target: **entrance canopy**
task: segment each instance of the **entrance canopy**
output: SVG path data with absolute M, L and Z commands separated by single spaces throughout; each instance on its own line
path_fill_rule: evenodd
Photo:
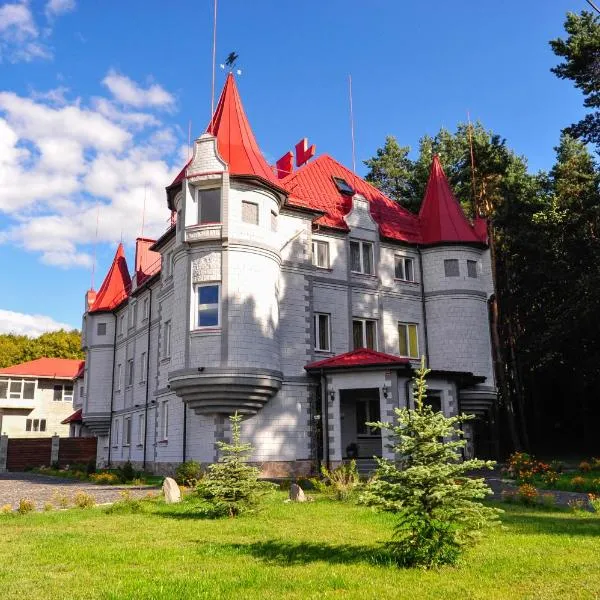
M 396 356 L 364 348 L 351 351 L 308 364 L 303 368 L 310 373 L 312 373 L 324 370 L 328 371 L 332 370 L 377 367 L 384 367 L 388 369 L 395 369 L 399 368 L 413 370 L 409 359 Z

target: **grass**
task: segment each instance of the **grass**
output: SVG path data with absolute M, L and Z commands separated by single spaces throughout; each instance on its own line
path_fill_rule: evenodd
M 559 474 L 557 482 L 551 486 L 546 484 L 542 476 L 536 475 L 531 479 L 532 484 L 541 489 L 549 489 L 573 492 L 583 492 L 600 493 L 600 473 L 596 470 L 591 472 L 574 471 L 566 472 Z M 572 480 L 576 477 L 583 479 L 583 482 L 579 485 L 573 485 Z
M 393 516 L 375 513 L 367 508 L 320 499 L 306 504 L 283 503 L 284 493 L 278 493 L 268 501 L 263 511 L 255 516 L 210 521 L 197 518 L 192 500 L 178 505 L 146 503 L 146 513 L 108 514 L 100 508 L 59 512 L 0 516 L 0 587 L 3 599 L 21 598 L 118 599 L 210 598 L 277 599 L 337 598 L 366 600 L 371 598 L 468 599 L 584 599 L 599 598 L 598 548 L 600 543 L 600 517 L 551 509 L 530 509 L 520 506 L 504 505 L 503 527 L 490 534 L 480 545 L 468 551 L 460 566 L 428 572 L 398 569 L 387 561 L 379 543 L 389 538 Z

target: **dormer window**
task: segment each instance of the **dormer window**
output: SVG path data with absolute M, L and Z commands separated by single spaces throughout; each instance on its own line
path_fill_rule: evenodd
M 198 224 L 221 223 L 221 192 L 220 188 L 213 188 L 211 189 L 198 189 L 197 192 L 198 214 Z
M 346 181 L 346 180 L 340 177 L 332 177 L 333 180 L 339 192 L 342 194 L 351 196 L 354 195 L 355 191 Z

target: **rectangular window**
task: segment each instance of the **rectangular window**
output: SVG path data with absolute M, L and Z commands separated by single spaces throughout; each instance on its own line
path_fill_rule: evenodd
M 32 419 L 26 419 L 26 425 L 25 429 L 28 433 L 29 432 L 32 430 Z
M 427 397 L 424 401 L 424 404 L 430 406 L 434 412 L 442 412 L 442 405 L 441 396 L 439 392 L 432 391 L 428 390 L 427 393 Z
M 278 231 L 277 230 L 277 214 L 273 211 L 271 211 L 271 230 L 274 232 Z
M 46 419 L 41 419 L 40 422 L 40 426 L 39 431 L 41 432 L 45 432 L 46 430 Z
M 36 385 L 34 381 L 24 381 L 23 388 L 23 399 L 27 399 L 28 400 L 34 399 L 35 395 L 35 385 Z
M 115 380 L 116 378 L 115 384 L 115 388 L 117 391 L 121 389 L 122 368 L 122 367 L 121 363 L 117 365 L 116 375 Z
M 149 300 L 148 298 L 144 298 L 143 305 L 143 318 L 144 320 L 148 318 L 149 316 Z
M 164 265 L 165 267 L 165 277 L 169 278 L 172 274 L 172 252 L 168 252 L 165 257 Z
M 131 386 L 133 384 L 134 378 L 134 360 L 132 359 L 128 359 L 127 364 L 127 386 Z
M 242 221 L 249 224 L 258 225 L 259 223 L 259 208 L 258 204 L 251 202 L 246 201 L 242 201 Z
M 130 329 L 134 326 L 135 322 L 134 304 L 131 304 L 128 309 L 128 328 Z
M 79 391 L 79 397 L 82 398 L 84 397 L 84 387 L 82 386 L 80 386 Z
M 119 440 L 119 436 L 120 422 L 117 418 L 113 423 L 112 445 L 114 447 L 118 446 Z
M 167 321 L 164 323 L 163 336 L 163 357 L 170 357 L 171 353 L 171 321 Z
M 72 402 L 73 400 L 73 386 L 71 385 L 66 385 L 64 386 L 63 395 L 63 400 L 67 402 Z
M 198 213 L 198 224 L 221 223 L 221 192 L 220 188 L 215 188 L 211 189 L 200 189 L 197 191 Z
M 399 353 L 401 357 L 419 358 L 418 341 L 417 325 L 408 323 L 398 323 L 399 341 Z
M 0 380 L 0 399 L 6 399 L 8 395 L 8 379 L 4 379 Z
M 220 322 L 219 313 L 220 286 L 217 284 L 212 284 L 208 285 L 202 285 L 197 287 L 197 302 L 198 308 L 197 323 L 197 327 L 218 327 Z
M 140 359 L 140 382 L 145 382 L 146 380 L 147 362 L 147 354 L 146 352 L 142 352 Z
M 361 436 L 380 436 L 378 428 L 366 426 L 366 423 L 372 422 L 376 422 L 380 420 L 380 403 L 378 399 L 372 399 L 368 400 L 357 400 L 356 405 L 356 418 L 357 434 Z
M 21 399 L 22 389 L 22 384 L 23 384 L 22 380 L 10 380 L 9 393 L 11 399 Z
M 314 348 L 317 350 L 326 351 L 330 351 L 330 316 L 327 314 L 319 313 L 315 313 L 314 318 Z
M 124 334 L 125 330 L 125 315 L 122 315 L 119 320 L 119 334 L 122 335 Z
M 168 405 L 168 401 L 164 401 L 162 404 L 161 417 L 161 430 L 162 440 L 164 441 L 168 440 L 168 428 L 169 422 Z
M 471 260 L 467 260 L 467 273 L 469 278 L 477 278 L 478 276 L 477 268 L 478 266 L 477 261 Z
M 366 348 L 376 350 L 376 320 L 360 319 L 353 319 L 353 349 Z
M 413 282 L 415 281 L 414 272 L 414 259 L 397 255 L 395 257 L 395 278 L 401 280 Z
M 138 445 L 143 445 L 144 440 L 145 428 L 145 424 L 144 415 L 139 413 L 138 418 Z
M 107 328 L 107 324 L 104 322 L 99 322 L 97 325 L 97 335 L 100 336 L 105 336 L 106 334 Z
M 330 267 L 329 252 L 329 243 L 324 241 L 316 240 L 312 240 L 312 264 L 317 267 L 322 268 L 328 269 Z
M 350 241 L 351 265 L 351 271 L 364 274 L 374 274 L 374 265 L 373 244 L 361 241 Z
M 34 432 L 38 432 L 39 430 L 39 419 L 33 419 L 33 430 Z
M 63 386 L 61 385 L 54 385 L 53 390 L 53 401 L 62 401 L 63 391 Z
M 460 275 L 459 270 L 459 261 L 456 259 L 444 259 L 444 271 L 446 277 L 457 277 Z
M 123 445 L 128 446 L 130 445 L 131 441 L 131 417 L 128 417 L 124 419 L 123 439 Z

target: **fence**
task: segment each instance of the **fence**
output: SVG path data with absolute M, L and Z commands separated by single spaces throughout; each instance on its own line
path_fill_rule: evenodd
M 48 438 L 9 438 L 3 434 L 0 438 L 0 472 L 9 471 L 21 471 L 32 468 L 57 464 L 61 467 L 77 463 L 87 464 L 91 460 L 96 460 L 97 438 L 62 438 L 55 436 Z

